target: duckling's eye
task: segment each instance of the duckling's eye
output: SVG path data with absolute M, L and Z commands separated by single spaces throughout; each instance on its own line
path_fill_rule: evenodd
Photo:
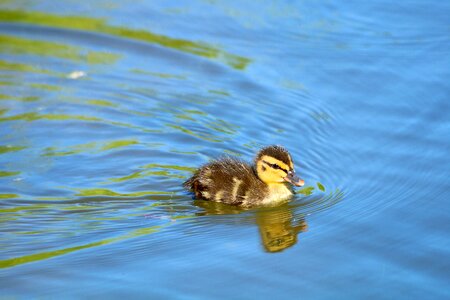
M 278 166 L 278 165 L 270 163 L 266 161 L 263 161 L 263 162 L 272 168 L 277 169 L 281 168 Z
M 287 173 L 288 173 L 287 170 L 283 169 L 283 168 L 276 164 L 268 163 L 270 162 L 262 161 L 271 167 L 272 168 L 277 170 L 281 170 Z
M 275 169 L 280 169 L 281 171 L 282 168 L 276 164 L 271 164 L 271 167 Z

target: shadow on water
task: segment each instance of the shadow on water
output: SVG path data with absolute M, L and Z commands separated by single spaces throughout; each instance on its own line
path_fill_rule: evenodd
M 297 236 L 299 233 L 307 230 L 308 226 L 303 215 L 297 222 L 294 216 L 295 213 L 292 206 L 284 203 L 283 205 L 276 207 L 252 209 L 251 221 L 256 224 L 259 231 L 261 242 L 266 252 L 279 252 L 287 248 L 294 246 L 297 242 Z M 246 210 L 221 203 L 196 200 L 195 204 L 205 210 L 201 213 L 197 213 L 197 215 L 217 215 L 238 214 L 246 212 Z
M 296 220 L 294 216 L 294 212 L 293 208 L 286 205 L 284 205 L 276 209 L 264 210 L 257 211 L 256 216 L 256 222 L 258 226 L 262 243 L 267 252 L 278 252 L 297 244 L 297 237 L 299 233 L 307 231 L 308 226 L 304 218 Z
M 255 224 L 258 228 L 261 243 L 265 251 L 272 253 L 279 252 L 291 247 L 297 243 L 299 234 L 308 231 L 307 216 L 331 207 L 339 202 L 343 199 L 343 192 L 338 190 L 331 194 L 312 195 L 314 187 L 308 187 L 302 190 L 307 190 L 308 196 L 296 197 L 292 202 L 273 207 L 263 207 L 247 209 L 216 202 L 200 200 L 195 200 L 193 204 L 202 209 L 202 211 L 196 213 L 197 216 L 216 215 L 224 216 L 229 218 L 218 220 L 232 225 L 241 224 L 242 222 Z M 237 219 L 232 215 L 245 215 Z M 324 189 L 322 184 L 317 184 Z

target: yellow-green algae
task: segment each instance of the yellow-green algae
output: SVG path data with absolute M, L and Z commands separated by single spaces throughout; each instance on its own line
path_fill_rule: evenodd
M 125 197 L 140 197 L 150 195 L 173 195 L 174 193 L 175 192 L 155 191 L 144 191 L 128 193 L 119 193 L 108 189 L 92 188 L 88 188 L 86 189 L 75 189 L 79 192 L 75 195 L 78 196 L 86 197 L 99 196 L 104 196 Z
M 15 96 L 3 94 L 0 94 L 0 100 L 11 100 L 16 101 L 31 102 L 36 101 L 40 99 L 40 97 L 36 96 Z
M 100 122 L 103 123 L 116 126 L 125 127 L 142 131 L 143 132 L 160 133 L 161 131 L 133 125 L 121 122 L 111 121 L 106 120 L 95 117 L 82 115 L 77 115 L 55 114 L 40 114 L 36 112 L 30 112 L 26 113 L 5 117 L 0 117 L 0 122 L 7 121 L 35 121 L 39 120 L 56 121 L 64 121 L 62 120 L 75 121 Z
M 143 30 L 132 29 L 123 27 L 108 25 L 106 20 L 88 17 L 74 16 L 61 16 L 42 12 L 32 11 L 4 10 L 0 12 L 0 22 L 13 22 L 26 23 L 44 26 L 101 33 L 140 41 L 159 45 L 192 54 L 211 59 L 219 60 L 232 67 L 239 70 L 245 69 L 250 62 L 249 58 L 244 57 L 228 53 L 215 47 L 203 43 L 190 41 L 185 39 L 177 39 Z
M 19 198 L 19 195 L 15 194 L 0 194 L 0 199 L 6 199 Z
M 139 141 L 134 139 L 130 139 L 128 140 L 120 140 L 97 142 L 92 142 L 70 146 L 63 149 L 59 149 L 55 147 L 49 147 L 45 149 L 44 156 L 63 156 L 76 154 L 88 152 L 93 153 L 97 153 L 107 151 L 114 149 L 126 147 L 132 145 L 139 144 Z
M 18 175 L 22 172 L 18 171 L 0 171 L 0 177 L 5 177 Z
M 325 191 L 325 187 L 323 186 L 324 185 L 319 182 L 317 182 L 317 186 L 319 189 L 320 190 L 324 192 Z
M 112 102 L 106 100 L 98 99 L 92 99 L 87 101 L 88 104 L 99 106 L 112 107 L 116 107 L 119 105 Z
M 26 148 L 25 146 L 20 146 L 4 145 L 0 145 L 0 154 L 11 152 L 14 152 L 22 150 Z
M 131 174 L 126 176 L 114 178 L 110 178 L 108 182 L 121 182 L 135 179 L 144 178 L 150 176 L 162 176 L 168 178 L 177 178 L 181 179 L 186 177 L 182 175 L 174 174 L 170 170 L 184 171 L 191 172 L 191 173 L 195 171 L 195 168 L 192 168 L 183 166 L 171 165 L 153 164 L 149 164 L 141 167 L 139 167 L 145 169 L 143 170 L 134 172 Z M 154 168 L 163 169 L 156 171 L 152 169 L 156 169 Z
M 308 196 L 312 194 L 314 190 L 314 187 L 310 186 L 306 186 L 308 187 L 303 187 L 303 188 L 296 191 L 297 194 L 302 194 L 306 196 Z
M 116 62 L 120 57 L 120 55 L 106 52 L 96 51 L 86 51 L 82 48 L 53 42 L 29 39 L 5 35 L 0 35 L 0 43 L 3 47 L 0 47 L 0 53 L 28 54 L 32 54 L 40 56 L 50 56 L 80 62 L 86 62 L 89 64 L 108 64 Z M 1 19 L 2 12 L 0 12 L 0 21 Z
M 46 251 L 38 253 L 5 259 L 0 261 L 0 268 L 8 268 L 27 263 L 48 259 L 81 250 L 105 245 L 129 239 L 147 235 L 155 233 L 159 231 L 165 227 L 171 224 L 171 222 L 165 223 L 167 224 L 136 229 L 126 234 L 89 243 L 77 246 L 71 247 L 50 251 Z
M 21 63 L 4 61 L 5 60 L 0 60 L 0 70 L 12 71 L 21 72 L 34 73 L 43 74 L 47 74 L 60 77 L 64 77 L 66 75 L 61 73 L 60 73 L 30 65 Z
M 17 120 L 30 121 L 43 120 L 41 119 L 48 120 L 71 120 L 94 121 L 102 121 L 99 119 L 100 118 L 81 115 L 75 115 L 53 114 L 41 114 L 34 112 L 28 112 L 30 113 L 25 113 L 11 116 L 7 117 L 0 117 L 0 122 L 3 121 L 15 121 Z

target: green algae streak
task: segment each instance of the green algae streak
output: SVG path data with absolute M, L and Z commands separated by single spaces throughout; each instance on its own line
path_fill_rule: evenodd
M 122 241 L 128 239 L 151 234 L 159 231 L 163 228 L 171 224 L 170 222 L 163 225 L 154 226 L 145 228 L 141 228 L 130 232 L 130 233 L 119 236 L 81 245 L 57 250 L 42 252 L 34 254 L 11 258 L 9 259 L 0 260 L 0 268 L 8 268 L 27 263 L 48 259 L 81 250 L 100 246 Z
M 0 11 L 0 22 L 14 22 L 31 24 L 66 29 L 93 32 L 131 39 L 158 45 L 165 47 L 174 49 L 206 58 L 220 61 L 235 69 L 244 70 L 250 62 L 249 58 L 244 57 L 228 53 L 222 50 L 204 43 L 191 41 L 183 39 L 177 39 L 143 30 L 131 29 L 123 27 L 108 25 L 104 19 L 99 19 L 87 17 L 73 16 L 62 16 L 35 11 L 30 12 L 11 10 Z

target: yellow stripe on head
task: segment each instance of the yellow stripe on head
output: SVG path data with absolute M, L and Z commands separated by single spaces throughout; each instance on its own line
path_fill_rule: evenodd
M 282 161 L 270 156 L 265 155 L 263 156 L 262 156 L 260 160 L 267 163 L 274 165 L 276 165 L 280 168 L 287 173 L 287 171 L 291 170 L 292 168 L 288 165 Z
M 256 163 L 262 159 L 262 157 L 267 156 L 282 162 L 286 165 L 289 166 L 288 170 L 293 170 L 294 166 L 292 159 L 288 151 L 284 148 L 280 146 L 276 145 L 272 145 L 264 148 L 259 151 L 256 157 L 255 161 Z

